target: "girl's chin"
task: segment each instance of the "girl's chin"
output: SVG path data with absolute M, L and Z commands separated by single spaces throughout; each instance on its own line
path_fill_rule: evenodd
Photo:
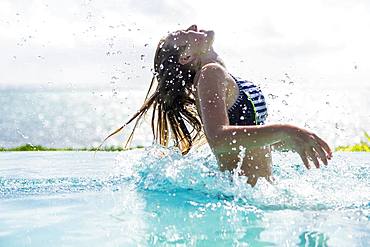
M 208 37 L 212 38 L 213 40 L 214 35 L 214 31 L 213 30 L 209 30 L 204 32 L 207 36 Z
M 208 44 L 209 42 L 211 46 L 212 45 L 214 40 L 214 34 L 215 36 L 214 31 L 210 30 L 211 31 L 207 31 L 205 32 L 207 36 L 206 38 L 208 42 Z

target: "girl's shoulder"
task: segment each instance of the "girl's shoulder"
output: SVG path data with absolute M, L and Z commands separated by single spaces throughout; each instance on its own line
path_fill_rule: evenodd
M 230 76 L 226 69 L 221 65 L 217 63 L 208 63 L 201 68 L 199 75 L 199 79 L 212 80 L 224 80 L 224 79 L 229 77 Z
M 233 82 L 235 84 L 234 80 L 233 79 L 228 72 L 225 67 L 217 63 L 208 63 L 202 67 L 195 81 L 195 85 L 197 88 L 201 87 L 205 90 L 223 90 L 229 85 L 229 82 Z
M 203 73 L 227 73 L 226 69 L 224 68 L 226 67 L 224 67 L 218 63 L 209 63 L 207 64 L 202 67 L 200 72 Z

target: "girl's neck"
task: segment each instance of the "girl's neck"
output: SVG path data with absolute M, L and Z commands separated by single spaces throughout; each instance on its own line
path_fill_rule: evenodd
M 213 48 L 210 48 L 210 51 L 205 54 L 199 58 L 201 67 L 202 67 L 207 64 L 212 63 L 217 63 L 225 67 L 225 66 L 222 60 L 219 56 L 214 50 Z

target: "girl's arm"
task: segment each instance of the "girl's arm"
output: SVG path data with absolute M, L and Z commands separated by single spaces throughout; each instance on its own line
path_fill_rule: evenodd
M 217 64 L 208 64 L 202 68 L 196 84 L 200 113 L 203 123 L 206 136 L 209 143 L 213 151 L 217 153 L 228 153 L 239 152 L 239 146 L 243 146 L 247 148 L 261 147 L 278 143 L 284 143 L 284 148 L 298 153 L 306 167 L 309 168 L 309 158 L 314 163 L 317 168 L 320 164 L 318 158 L 327 166 L 327 158 L 331 158 L 332 154 L 328 145 L 320 138 L 313 133 L 295 126 L 284 124 L 279 124 L 256 126 L 234 126 L 229 124 L 225 100 L 226 96 L 226 81 L 229 76 L 223 67 Z

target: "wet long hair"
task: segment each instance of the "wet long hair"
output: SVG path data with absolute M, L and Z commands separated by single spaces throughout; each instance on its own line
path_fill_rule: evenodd
M 135 120 L 136 121 L 130 135 L 127 140 L 125 147 L 132 141 L 134 133 L 143 116 L 152 108 L 152 113 L 151 124 L 154 140 L 161 145 L 166 146 L 170 145 L 170 140 L 174 140 L 174 145 L 180 149 L 183 155 L 189 152 L 192 146 L 204 137 L 202 129 L 202 124 L 198 113 L 196 107 L 194 81 L 195 74 L 200 69 L 200 65 L 191 63 L 184 65 L 179 63 L 180 54 L 186 49 L 186 46 L 179 47 L 168 42 L 164 38 L 159 42 L 154 59 L 154 74 L 144 102 L 140 109 L 122 126 L 108 136 L 103 142 L 120 131 L 126 126 Z M 155 83 L 157 86 L 153 93 Z

